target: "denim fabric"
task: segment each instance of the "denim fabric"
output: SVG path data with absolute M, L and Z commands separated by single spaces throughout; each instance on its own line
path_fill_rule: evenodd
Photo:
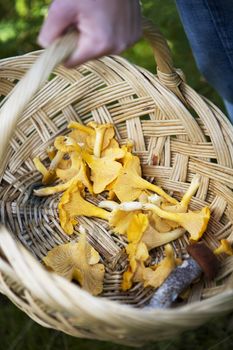
M 200 70 L 209 83 L 215 88 L 223 99 L 232 123 L 233 123 L 233 0 L 176 0 L 177 7 L 187 36 L 190 42 L 196 62 Z

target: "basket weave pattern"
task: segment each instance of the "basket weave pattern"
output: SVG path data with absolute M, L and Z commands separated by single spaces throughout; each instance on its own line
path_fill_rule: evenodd
M 152 291 L 138 284 L 128 292 L 121 292 L 120 287 L 123 272 L 127 266 L 126 256 L 121 252 L 125 244 L 120 236 L 112 235 L 106 222 L 96 219 L 80 218 L 80 222 L 87 230 L 89 242 L 100 252 L 106 271 L 103 294 L 96 299 L 63 279 L 44 270 L 39 263 L 51 248 L 61 243 L 76 239 L 77 235 L 66 236 L 60 227 L 57 211 L 58 195 L 43 199 L 33 196 L 33 189 L 40 184 L 41 179 L 31 160 L 38 155 L 45 163 L 47 159 L 46 148 L 53 143 L 56 136 L 67 132 L 67 123 L 73 119 L 85 124 L 93 120 L 99 123 L 114 123 L 117 140 L 123 145 L 128 138 L 134 140 L 134 153 L 140 157 L 144 177 L 158 184 L 179 199 L 185 191 L 195 173 L 201 174 L 201 185 L 191 204 L 191 209 L 199 209 L 207 204 L 211 209 L 211 220 L 203 239 L 211 249 L 217 248 L 219 239 L 226 238 L 233 239 L 232 223 L 233 219 L 233 169 L 233 128 L 227 119 L 216 106 L 192 90 L 172 68 L 172 62 L 163 41 L 151 31 L 147 32 L 152 42 L 159 69 L 157 77 L 142 68 L 135 66 L 118 56 L 101 58 L 71 70 L 58 66 L 20 114 L 14 134 L 4 154 L 5 159 L 2 176 L 0 200 L 1 208 L 1 221 L 12 234 L 2 227 L 0 234 L 0 291 L 37 322 L 44 326 L 56 328 L 74 336 L 114 341 L 125 344 L 138 345 L 147 341 L 167 338 L 184 330 L 199 325 L 215 315 L 233 308 L 232 276 L 233 266 L 233 257 L 224 258 L 216 281 L 209 282 L 202 280 L 193 287 L 186 305 L 174 310 L 147 311 L 140 308 L 150 298 Z M 33 65 L 40 52 L 3 60 L 0 63 L 0 97 L 10 96 L 14 86 Z M 185 236 L 172 243 L 178 256 L 182 255 L 189 239 Z M 160 247 L 153 254 L 154 262 L 158 261 L 163 254 Z M 95 203 L 103 198 L 88 198 Z

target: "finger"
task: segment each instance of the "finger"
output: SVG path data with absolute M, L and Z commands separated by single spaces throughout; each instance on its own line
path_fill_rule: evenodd
M 55 0 L 52 4 L 48 12 L 48 16 L 43 25 L 38 38 L 38 42 L 42 47 L 46 47 L 52 43 L 56 39 L 62 35 L 66 29 L 74 23 L 75 19 L 74 11 L 70 10 L 71 5 L 70 1 Z
M 130 13 L 131 19 L 131 31 L 132 35 L 131 37 L 130 44 L 132 44 L 139 40 L 139 39 L 142 35 L 141 18 L 141 10 L 140 5 L 138 0 L 131 0 L 131 9 Z
M 124 26 L 118 26 L 117 28 L 117 32 L 115 36 L 116 44 L 116 48 L 113 53 L 115 54 L 119 54 L 132 45 L 140 38 L 141 34 L 141 23 L 140 19 L 141 15 L 140 12 L 140 8 L 138 0 L 129 0 L 125 2 L 125 10 L 122 16 L 122 21 L 123 19 Z
M 113 52 L 113 48 L 110 43 L 109 41 L 104 38 L 101 40 L 97 39 L 93 36 L 88 37 L 84 35 L 80 34 L 80 36 L 77 43 L 77 48 L 64 64 L 65 64 L 65 66 L 69 68 L 74 67 L 90 60 L 104 56 Z

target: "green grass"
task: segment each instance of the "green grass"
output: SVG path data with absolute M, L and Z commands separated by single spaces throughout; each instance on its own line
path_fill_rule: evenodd
M 105 350 L 109 349 L 114 350 L 129 350 L 133 348 L 105 342 L 90 340 L 77 339 L 57 331 L 39 326 L 13 305 L 9 303 L 5 297 L 1 296 L 0 299 L 0 345 L 0 349 L 5 350 L 50 350 L 54 349 L 61 350 Z M 229 323 L 229 316 L 224 318 L 216 319 L 207 325 L 203 326 L 196 330 L 187 332 L 180 336 L 172 340 L 154 343 L 142 347 L 143 350 L 230 350 L 233 346 L 233 336 L 232 329 L 233 325 Z
M 32 321 L 5 298 L 1 295 L 0 300 L 0 349 L 7 350 L 47 350 L 52 349 L 75 350 L 79 349 L 94 350 L 114 349 L 125 350 L 129 348 L 108 343 L 76 339 L 59 332 L 41 327 Z M 36 42 L 37 35 L 47 9 L 48 0 L 0 0 L 1 15 L 0 30 L 0 58 L 18 55 L 38 49 Z M 177 14 L 173 0 L 143 0 L 144 14 L 156 22 L 169 42 L 175 65 L 184 71 L 188 83 L 196 90 L 210 99 L 222 108 L 222 103 L 215 91 L 209 86 L 197 70 L 190 48 Z M 217 319 L 195 331 L 187 332 L 183 335 L 173 340 L 158 343 L 142 348 L 146 350 L 152 349 L 157 350 L 189 349 L 202 350 L 228 350 L 233 347 L 233 341 L 232 326 L 229 326 L 229 316 Z M 146 42 L 141 41 L 123 54 L 131 61 L 154 72 L 155 72 L 155 64 L 151 49 Z

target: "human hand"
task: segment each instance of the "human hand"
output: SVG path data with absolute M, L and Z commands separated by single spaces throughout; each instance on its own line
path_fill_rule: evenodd
M 141 20 L 139 0 L 54 0 L 48 12 L 48 16 L 43 25 L 39 35 L 38 42 L 42 47 L 46 47 L 65 32 L 68 28 L 72 26 L 76 28 L 79 34 L 77 36 L 77 45 L 76 49 L 66 62 L 66 66 L 71 67 L 81 64 L 89 60 L 110 54 L 118 54 L 130 46 L 140 38 L 141 34 Z

